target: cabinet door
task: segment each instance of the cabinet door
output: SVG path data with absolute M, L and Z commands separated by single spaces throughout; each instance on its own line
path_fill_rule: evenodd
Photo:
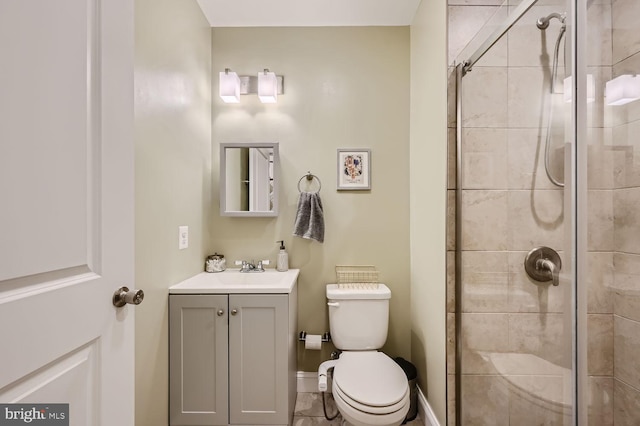
M 228 295 L 171 295 L 169 299 L 170 393 L 170 425 L 228 425 L 228 316 L 227 311 Z
M 289 423 L 287 406 L 288 402 L 288 295 L 230 295 L 229 302 L 230 315 L 229 332 L 230 424 L 274 425 L 285 425 Z

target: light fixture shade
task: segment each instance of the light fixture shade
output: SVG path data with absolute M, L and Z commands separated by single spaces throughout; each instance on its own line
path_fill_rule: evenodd
M 262 103 L 277 103 L 277 95 L 278 91 L 276 74 L 267 70 L 258 73 L 258 95 Z
M 232 72 L 227 69 L 225 72 L 219 72 L 219 94 L 222 99 L 225 103 L 240 103 L 240 79 L 236 72 Z
M 640 78 L 636 75 L 622 75 L 606 83 L 605 91 L 606 95 L 606 101 L 607 105 L 622 105 L 640 99 Z
M 595 101 L 595 89 L 594 78 L 592 74 L 587 74 L 587 102 L 591 103 Z M 572 75 L 564 79 L 564 92 L 563 97 L 565 102 L 568 103 L 572 101 Z

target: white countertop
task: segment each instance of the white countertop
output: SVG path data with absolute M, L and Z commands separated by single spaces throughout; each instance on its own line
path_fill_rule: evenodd
M 169 288 L 169 294 L 225 294 L 254 293 L 286 294 L 291 293 L 297 282 L 297 278 L 299 274 L 299 269 L 290 269 L 285 272 L 279 272 L 274 269 L 266 269 L 265 272 L 246 272 L 242 273 L 235 269 L 217 273 L 212 273 L 202 272 Z

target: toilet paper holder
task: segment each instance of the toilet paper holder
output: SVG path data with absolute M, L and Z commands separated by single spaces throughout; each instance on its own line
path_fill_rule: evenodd
M 328 342 L 331 340 L 330 333 L 328 332 L 326 332 L 322 334 L 322 342 Z M 306 341 L 307 332 L 305 331 L 301 331 L 299 334 L 299 341 L 303 342 Z

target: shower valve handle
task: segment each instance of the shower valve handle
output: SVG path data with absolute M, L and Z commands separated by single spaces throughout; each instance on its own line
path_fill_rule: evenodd
M 552 283 L 555 287 L 559 285 L 559 271 L 554 262 L 548 259 L 538 259 L 536 262 L 536 268 L 541 271 L 549 271 L 551 275 L 552 279 Z
M 560 257 L 556 251 L 548 247 L 541 246 L 533 249 L 526 255 L 524 263 L 525 269 L 528 275 L 534 280 L 544 282 L 551 281 L 554 286 L 559 286 L 559 275 L 562 265 Z

